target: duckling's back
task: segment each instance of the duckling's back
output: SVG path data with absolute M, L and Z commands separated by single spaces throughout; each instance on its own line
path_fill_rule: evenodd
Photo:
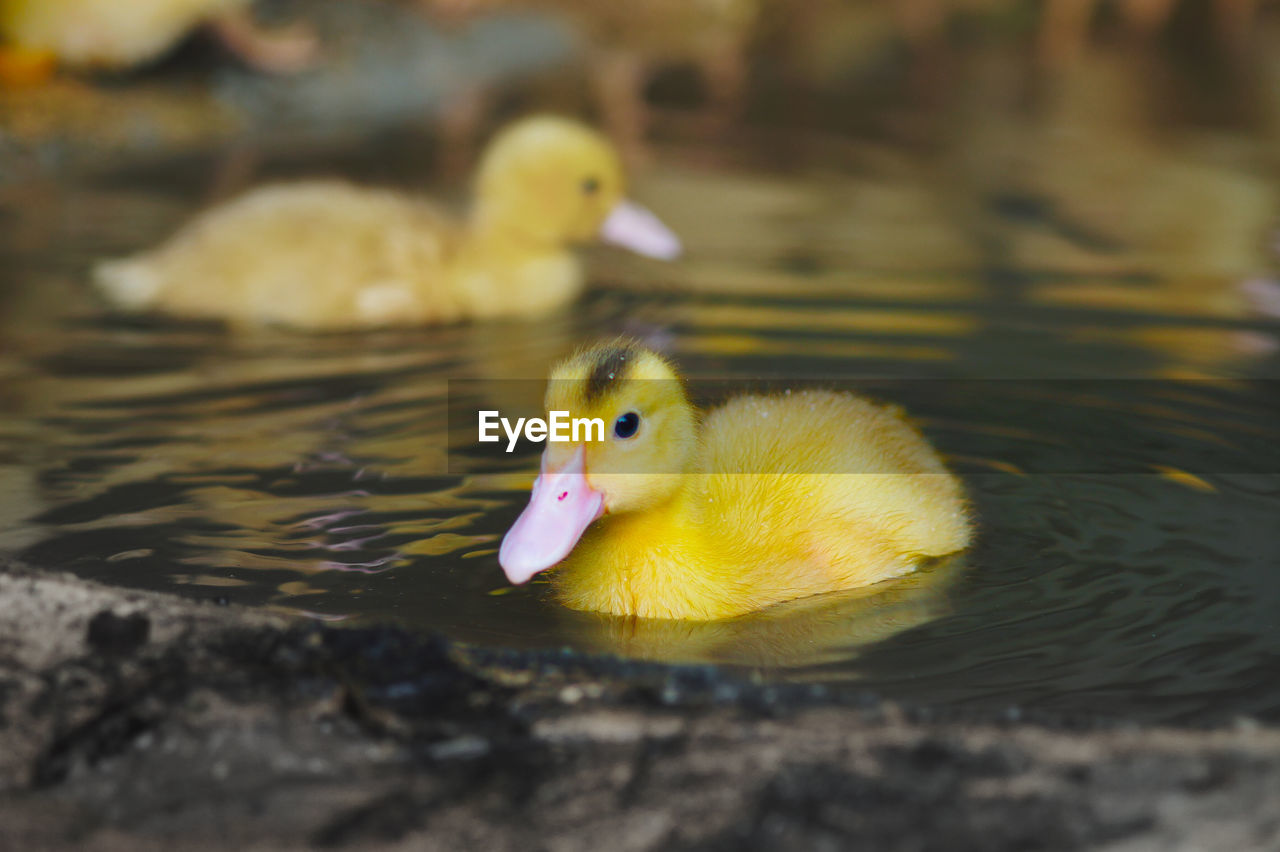
M 727 547 L 725 562 L 734 566 L 738 581 L 753 586 L 762 600 L 775 595 L 780 599 L 866 585 L 910 572 L 922 559 L 957 552 L 969 544 L 971 530 L 962 487 L 928 443 L 898 412 L 846 393 L 805 391 L 786 395 L 741 397 L 710 413 L 704 427 L 704 503 L 709 509 L 719 503 L 725 510 L 708 512 L 711 524 L 723 527 L 717 536 Z
M 448 257 L 457 243 L 456 226 L 428 204 L 386 191 L 358 187 L 340 182 L 317 181 L 264 187 L 204 213 L 158 249 L 131 258 L 103 263 L 94 271 L 98 285 L 117 306 L 134 310 L 149 309 L 249 323 L 280 323 L 309 328 L 345 328 L 372 325 L 449 321 L 460 317 L 462 309 L 444 279 Z

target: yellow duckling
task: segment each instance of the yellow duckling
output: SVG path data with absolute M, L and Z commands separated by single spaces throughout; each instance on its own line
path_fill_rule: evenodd
M 706 415 L 701 423 L 675 370 L 657 354 L 631 344 L 617 343 L 586 349 L 553 370 L 546 396 L 547 411 L 568 411 L 571 418 L 600 418 L 606 426 L 602 440 L 548 443 L 529 505 L 503 540 L 498 558 L 510 581 L 518 584 L 559 563 L 554 579 L 560 599 L 570 608 L 649 618 L 704 620 L 731 617 L 804 596 L 862 587 L 912 572 L 922 560 L 959 551 L 968 545 L 972 533 L 961 486 L 923 437 L 896 411 L 846 393 L 810 390 L 783 395 L 739 397 Z
M 265 33 L 258 29 L 247 12 L 251 0 L 57 0 L 0 0 L 0 40 L 10 43 L 6 51 L 18 55 L 43 53 L 70 67 L 123 69 L 147 63 L 161 56 L 195 28 L 208 23 L 228 47 L 254 66 L 267 71 L 294 71 L 308 64 L 315 51 L 314 35 L 300 30 Z
M 457 223 L 424 201 L 388 191 L 335 182 L 316 181 L 263 187 L 204 213 L 158 249 L 131 258 L 103 263 L 95 271 L 98 284 L 114 303 L 126 309 L 151 309 L 191 317 L 223 318 L 238 323 L 272 323 L 318 330 L 448 322 L 462 319 L 538 315 L 573 300 L 583 288 L 583 274 L 570 244 L 597 238 L 655 257 L 672 259 L 680 252 L 679 240 L 648 211 L 623 198 L 624 174 L 614 148 L 597 132 L 564 118 L 528 117 L 505 130 L 489 145 L 479 169 L 474 207 L 466 223 Z

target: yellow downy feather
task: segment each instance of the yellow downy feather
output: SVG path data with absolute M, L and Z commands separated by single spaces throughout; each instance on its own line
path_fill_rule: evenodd
M 573 417 L 600 417 L 609 425 L 626 412 L 639 412 L 642 424 L 635 437 L 579 445 L 549 444 L 543 468 L 554 469 L 581 447 L 587 484 L 604 495 L 605 516 L 591 524 L 567 558 L 553 570 L 553 583 L 563 603 L 571 608 L 651 618 L 707 620 L 731 617 L 801 597 L 862 587 L 910 573 L 923 560 L 967 548 L 972 530 L 961 485 L 918 431 L 896 410 L 846 393 L 815 391 L 734 398 L 699 421 L 675 370 L 656 354 L 631 346 L 625 379 L 593 394 L 586 388 L 597 365 L 616 345 L 587 349 L 554 370 L 547 394 L 547 409 L 571 411 Z

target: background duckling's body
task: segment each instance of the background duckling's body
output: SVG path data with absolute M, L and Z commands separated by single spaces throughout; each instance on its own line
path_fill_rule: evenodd
M 706 620 L 731 617 L 806 596 L 863 587 L 910 573 L 922 560 L 964 550 L 972 536 L 962 488 L 924 438 L 894 409 L 843 392 L 805 391 L 773 396 L 743 396 L 709 413 L 700 424 L 675 371 L 656 354 L 628 344 L 588 349 L 553 370 L 546 409 L 637 427 L 578 445 L 549 444 L 530 504 L 505 538 L 498 558 L 514 583 L 556 564 L 553 581 L 561 600 L 571 608 L 651 618 Z
M 126 68 L 156 58 L 198 25 L 220 15 L 247 8 L 252 0 L 0 0 L 0 37 L 25 48 L 51 51 L 65 64 L 80 67 Z
M 126 259 L 102 263 L 95 271 L 97 283 L 112 302 L 127 310 L 155 310 L 188 317 L 221 318 L 240 324 L 279 324 L 311 329 L 337 329 L 450 322 L 465 318 L 539 315 L 570 301 L 580 293 L 584 277 L 570 246 L 599 236 L 661 257 L 679 249 L 674 236 L 621 198 L 624 180 L 616 153 L 600 135 L 575 122 L 547 116 L 524 119 L 500 134 L 489 148 L 479 173 L 475 206 L 466 222 L 457 222 L 421 199 L 331 180 L 263 187 L 202 214 L 160 248 Z M 625 214 L 622 228 L 607 228 L 619 211 Z
M 737 615 L 796 598 L 865 586 L 910 573 L 922 559 L 956 552 L 969 544 L 969 530 L 961 487 L 923 438 L 895 412 L 848 394 L 813 391 L 773 397 L 741 397 L 710 413 L 703 425 L 696 465 L 677 496 L 663 508 L 602 518 L 586 535 L 553 577 L 561 599 L 572 608 L 656 618 L 715 619 Z
M 96 270 L 99 283 L 121 308 L 154 309 L 189 317 L 225 319 L 238 324 L 279 324 L 315 329 L 444 323 L 467 317 L 537 314 L 577 297 L 583 281 L 577 261 L 565 251 L 548 253 L 490 238 L 488 251 L 474 243 L 466 245 L 459 225 L 430 204 L 392 192 L 336 182 L 311 182 L 264 187 L 205 213 L 159 249 L 135 258 L 104 263 Z

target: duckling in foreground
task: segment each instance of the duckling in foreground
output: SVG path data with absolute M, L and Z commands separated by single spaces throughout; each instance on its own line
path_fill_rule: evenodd
M 898 412 L 846 393 L 809 390 L 782 395 L 737 397 L 700 420 L 675 369 L 654 352 L 626 342 L 588 348 L 553 369 L 545 400 L 548 411 L 566 411 L 574 418 L 601 418 L 607 426 L 603 441 L 548 443 L 529 504 L 503 540 L 498 558 L 510 582 L 518 584 L 559 563 L 553 579 L 561 600 L 570 608 L 650 618 L 709 620 L 735 616 L 804 596 L 862 587 L 912 572 L 923 560 L 960 551 L 970 543 L 971 528 L 961 485 L 927 442 Z
M 625 179 L 616 150 L 596 131 L 564 118 L 538 116 L 523 119 L 500 133 L 487 149 L 477 175 L 474 206 L 467 221 L 459 224 L 425 201 L 388 191 L 333 181 L 313 181 L 263 187 L 202 214 L 160 248 L 134 257 L 102 263 L 94 271 L 98 285 L 115 305 L 130 310 L 150 309 L 191 317 L 222 318 L 242 324 L 267 323 L 314 329 L 338 329 L 451 322 L 462 319 L 539 315 L 573 300 L 583 288 L 583 273 L 569 246 L 595 237 L 656 258 L 671 259 L 680 253 L 680 241 L 647 210 L 623 198 Z

